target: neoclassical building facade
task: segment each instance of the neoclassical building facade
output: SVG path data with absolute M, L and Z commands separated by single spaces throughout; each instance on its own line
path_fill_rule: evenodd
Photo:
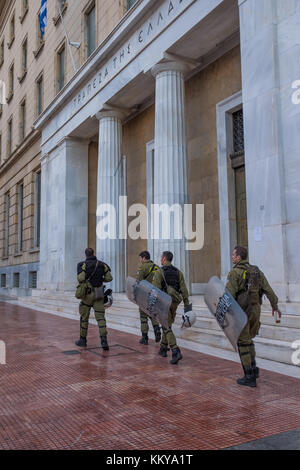
M 162 249 L 169 249 L 175 253 L 175 264 L 186 273 L 192 294 L 202 294 L 210 277 L 215 274 L 225 279 L 231 267 L 231 251 L 237 243 L 248 246 L 251 263 L 261 267 L 283 303 L 300 303 L 300 177 L 299 146 L 300 113 L 299 94 L 300 66 L 299 1 L 293 0 L 138 0 L 118 21 L 107 35 L 58 92 L 34 121 L 32 132 L 38 132 L 40 148 L 37 155 L 41 177 L 40 246 L 35 260 L 38 272 L 37 287 L 42 290 L 72 291 L 76 281 L 76 266 L 87 246 L 94 247 L 98 256 L 111 266 L 114 276 L 114 291 L 124 292 L 126 275 L 135 273 L 140 250 L 148 248 L 157 263 Z M 127 201 L 128 208 L 136 204 L 204 205 L 204 244 L 200 250 L 186 251 L 186 241 L 176 239 L 172 225 L 170 240 L 122 238 L 99 240 L 96 228 L 100 218 L 97 208 L 102 204 L 114 205 L 119 222 L 120 201 Z M 2 259 L 1 274 L 9 268 Z M 127 224 L 135 214 L 129 213 Z

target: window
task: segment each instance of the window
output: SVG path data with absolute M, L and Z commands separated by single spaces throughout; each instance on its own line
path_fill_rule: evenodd
M 57 92 L 58 92 L 64 87 L 65 81 L 65 48 L 63 45 L 63 48 L 58 52 L 57 57 Z
M 26 38 L 23 43 L 22 46 L 22 74 L 27 71 L 27 53 L 28 45 L 27 38 Z
M 13 15 L 10 22 L 10 41 L 9 46 L 10 48 L 13 42 L 15 37 L 15 16 L 13 13 Z
M 29 7 L 28 2 L 29 4 L 28 0 L 22 0 L 22 11 L 23 15 L 24 15 L 26 11 L 27 11 Z
M 14 92 L 14 65 L 13 63 L 10 67 L 9 72 L 9 97 L 13 97 L 12 96 Z
M 40 49 L 44 43 L 44 40 L 41 32 L 40 25 L 40 11 L 37 16 L 37 26 L 36 24 L 37 32 L 37 48 L 36 55 L 37 55 Z
M 20 284 L 20 273 L 18 272 L 14 273 L 13 274 L 13 287 L 15 288 L 19 288 Z
M 65 0 L 58 0 L 58 5 L 61 11 L 63 11 L 67 4 L 67 1 Z M 58 12 L 59 14 L 59 11 Z
M 3 39 L 0 45 L 0 67 L 3 63 L 4 61 L 4 39 Z
M 13 121 L 12 116 L 8 122 L 8 139 L 7 150 L 8 158 L 11 155 L 12 151 L 12 139 L 13 125 Z
M 22 7 L 21 16 L 19 18 L 21 23 L 23 23 L 25 17 L 27 13 L 29 8 L 29 4 L 28 0 L 22 0 Z
M 34 289 L 38 288 L 37 287 L 37 272 L 35 271 L 31 271 L 33 272 L 29 272 L 29 288 Z
M 89 57 L 96 48 L 96 13 L 95 4 L 93 4 L 92 8 L 88 10 L 88 13 L 86 13 L 86 43 L 87 57 Z
M 36 81 L 36 98 L 37 112 L 37 116 L 39 116 L 43 111 L 43 75 L 40 75 Z
M 9 254 L 9 224 L 10 204 L 10 196 L 8 192 L 5 196 L 5 231 L 4 250 L 4 255 L 6 258 Z
M 24 199 L 24 188 L 23 183 L 22 183 L 18 185 L 18 252 L 22 252 L 23 250 L 23 219 Z
M 42 173 L 38 172 L 35 175 L 35 207 L 34 212 L 35 216 L 34 225 L 34 247 L 39 249 L 40 245 L 40 232 L 41 210 L 41 174 Z
M 135 4 L 137 0 L 127 0 L 127 10 L 128 10 Z
M 5 288 L 6 286 L 6 274 L 4 273 L 2 274 L 1 275 L 1 288 Z
M 21 102 L 20 109 L 20 139 L 22 142 L 25 138 L 26 134 L 26 101 L 25 99 Z

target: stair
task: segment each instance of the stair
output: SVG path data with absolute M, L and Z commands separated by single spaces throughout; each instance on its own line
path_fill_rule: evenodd
M 262 309 L 260 334 L 255 340 L 257 356 L 260 358 L 292 365 L 292 355 L 295 351 L 292 347 L 292 343 L 300 339 L 300 304 L 285 304 L 280 306 L 283 312 L 282 324 L 276 324 L 267 305 L 263 305 Z M 181 315 L 183 308 L 179 307 L 174 328 L 179 343 L 194 350 L 198 344 L 214 348 L 220 351 L 233 351 L 232 347 L 205 304 L 203 296 L 192 296 L 193 308 L 197 315 L 197 320 L 191 329 L 181 329 Z M 11 301 L 20 305 L 42 311 L 66 315 L 70 317 L 79 318 L 78 312 L 79 300 L 75 298 L 73 293 L 50 292 L 33 290 L 32 296 Z M 130 302 L 124 294 L 114 294 L 114 305 L 106 312 L 107 326 L 140 335 L 140 325 L 139 314 L 137 306 Z M 90 318 L 95 318 L 92 313 Z

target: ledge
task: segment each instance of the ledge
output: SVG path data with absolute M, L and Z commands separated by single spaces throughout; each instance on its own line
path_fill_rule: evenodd
M 10 103 L 14 95 L 14 92 L 11 92 L 7 97 L 6 100 L 8 105 Z
M 41 253 L 40 252 L 40 248 L 32 248 L 34 249 L 30 249 L 29 252 L 31 254 Z
M 28 5 L 24 11 L 23 15 L 19 17 L 20 23 L 22 24 L 24 20 L 24 19 L 26 16 L 28 12 L 29 8 Z
M 16 257 L 20 257 L 24 255 L 24 252 L 17 252 L 19 253 L 15 253 L 14 255 L 15 259 Z
M 24 70 L 22 76 L 17 78 L 19 79 L 18 80 L 20 84 L 23 82 L 27 74 L 27 70 Z
M 33 54 L 36 59 L 37 59 L 39 55 L 44 47 L 45 43 L 45 41 L 43 40 L 40 45 L 36 51 L 33 51 Z
M 15 39 L 15 36 L 13 36 L 10 42 L 7 43 L 8 50 L 9 49 L 10 49 Z
M 59 13 L 57 16 L 56 14 L 56 16 L 52 18 L 53 22 L 54 25 L 57 26 L 61 20 L 61 17 Z M 66 2 L 63 7 L 61 11 L 61 14 L 64 15 L 67 9 L 68 5 L 68 3 Z

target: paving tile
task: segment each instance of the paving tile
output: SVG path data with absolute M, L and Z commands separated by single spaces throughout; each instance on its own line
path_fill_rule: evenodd
M 0 391 L 2 398 L 0 406 L 0 449 L 67 449 L 146 450 L 150 449 L 199 450 L 221 449 L 238 446 L 264 438 L 300 428 L 300 393 L 299 380 L 262 370 L 257 389 L 241 388 L 236 383 L 236 378 L 241 375 L 241 368 L 239 364 L 183 349 L 184 359 L 175 366 L 169 365 L 169 359 L 158 357 L 158 346 L 152 340 L 147 347 L 139 345 L 139 337 L 114 330 L 109 331 L 110 352 L 103 352 L 99 345 L 98 328 L 90 324 L 87 350 L 76 348 L 74 342 L 78 336 L 78 323 L 68 319 L 0 302 L 1 329 L 0 339 L 5 341 L 7 349 L 7 365 L 0 365 Z M 66 351 L 77 351 L 79 354 L 65 354 Z

